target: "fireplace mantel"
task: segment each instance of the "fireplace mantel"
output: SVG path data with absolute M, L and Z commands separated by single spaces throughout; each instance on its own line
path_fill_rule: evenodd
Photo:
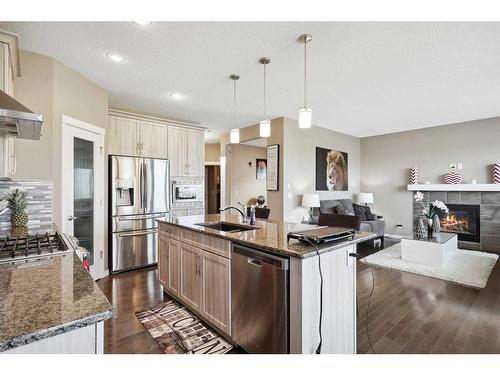
M 495 191 L 500 192 L 500 184 L 415 184 L 411 185 L 407 185 L 407 190 L 410 191 L 479 191 L 484 192 Z

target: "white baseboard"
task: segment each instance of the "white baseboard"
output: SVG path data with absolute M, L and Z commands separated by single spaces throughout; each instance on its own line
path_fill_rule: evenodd
M 109 276 L 109 269 L 107 269 L 103 271 L 101 279 L 102 278 Z

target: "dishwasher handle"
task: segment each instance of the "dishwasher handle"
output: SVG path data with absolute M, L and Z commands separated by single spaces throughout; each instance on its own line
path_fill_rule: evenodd
M 232 251 L 236 254 L 247 257 L 247 262 L 255 266 L 261 267 L 264 265 L 270 266 L 281 269 L 287 271 L 289 267 L 289 259 L 271 254 L 266 253 L 252 248 L 241 246 L 242 245 L 233 244 Z

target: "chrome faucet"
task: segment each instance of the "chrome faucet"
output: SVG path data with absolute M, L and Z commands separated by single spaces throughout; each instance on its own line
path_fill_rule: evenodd
M 237 203 L 242 206 L 242 209 L 239 208 L 235 206 L 228 206 L 219 209 L 219 212 L 222 212 L 231 209 L 237 210 L 241 215 L 242 217 L 242 222 L 245 223 L 247 222 L 246 207 L 245 205 L 239 202 Z

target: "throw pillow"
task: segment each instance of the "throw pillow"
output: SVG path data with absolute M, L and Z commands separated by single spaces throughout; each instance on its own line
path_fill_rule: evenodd
M 371 221 L 376 220 L 376 215 L 372 214 L 370 207 L 357 204 L 353 204 L 353 206 L 356 216 L 360 217 L 362 221 Z
M 353 216 L 355 215 L 355 213 L 339 205 L 339 206 L 336 207 L 336 212 L 337 214 Z

